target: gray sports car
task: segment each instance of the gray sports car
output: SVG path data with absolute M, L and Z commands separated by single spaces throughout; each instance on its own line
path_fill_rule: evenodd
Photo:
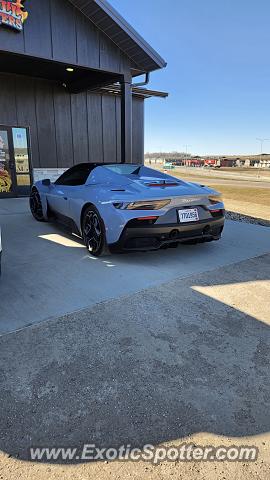
M 38 181 L 33 185 L 30 201 L 30 205 L 33 216 L 40 221 L 56 219 L 68 225 L 82 237 L 91 255 L 99 256 L 108 248 L 112 251 L 124 251 L 158 249 L 165 246 L 175 246 L 179 243 L 190 243 L 207 242 L 220 239 L 224 224 L 224 205 L 219 193 L 205 186 L 187 182 L 143 165 L 123 164 L 94 164 L 84 163 L 75 166 L 68 170 L 54 183 L 49 180 Z

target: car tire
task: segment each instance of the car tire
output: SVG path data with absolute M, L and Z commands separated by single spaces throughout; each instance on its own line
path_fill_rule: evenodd
M 93 205 L 86 208 L 83 214 L 82 223 L 82 235 L 84 243 L 90 255 L 97 257 L 108 255 L 109 253 L 106 240 L 106 234 L 104 222 L 99 213 L 97 209 Z
M 38 190 L 35 188 L 33 188 L 30 195 L 30 209 L 33 216 L 36 220 L 40 222 L 44 222 L 45 220 L 43 213 L 42 205 L 40 196 Z

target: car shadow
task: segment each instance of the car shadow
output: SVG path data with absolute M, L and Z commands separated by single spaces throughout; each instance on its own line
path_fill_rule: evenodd
M 269 255 L 243 262 L 238 268 L 225 267 L 217 273 L 200 275 L 183 280 L 177 280 L 141 293 L 131 295 L 124 300 L 117 299 L 97 305 L 93 308 L 5 336 L 0 339 L 1 377 L 1 426 L 0 449 L 13 457 L 29 461 L 29 447 L 80 447 L 84 444 L 95 444 L 102 448 L 130 444 L 135 447 L 150 443 L 156 445 L 164 442 L 183 439 L 196 432 L 209 432 L 220 435 L 239 437 L 261 434 L 270 430 L 269 404 L 270 400 L 269 369 L 270 326 L 257 316 L 253 316 L 214 298 L 208 293 L 195 290 L 217 286 L 239 286 L 250 288 L 249 282 L 263 282 L 270 279 L 270 266 Z

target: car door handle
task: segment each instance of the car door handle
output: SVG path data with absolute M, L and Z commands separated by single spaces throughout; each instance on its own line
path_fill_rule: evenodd
M 68 197 L 63 197 L 64 200 L 68 200 Z

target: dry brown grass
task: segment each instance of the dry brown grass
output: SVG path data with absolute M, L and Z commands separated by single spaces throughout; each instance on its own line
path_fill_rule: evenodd
M 262 205 L 270 207 L 270 188 L 260 188 L 246 187 L 235 185 L 231 186 L 223 185 L 217 185 L 213 184 L 212 187 L 222 193 L 225 201 L 226 199 L 233 200 L 237 200 L 254 204 Z
M 224 172 L 232 173 L 237 174 L 242 173 L 255 177 L 260 176 L 264 176 L 270 177 L 270 169 L 268 168 L 261 168 L 241 167 L 236 167 L 232 168 L 226 167 L 222 167 L 219 169 L 213 171 Z

